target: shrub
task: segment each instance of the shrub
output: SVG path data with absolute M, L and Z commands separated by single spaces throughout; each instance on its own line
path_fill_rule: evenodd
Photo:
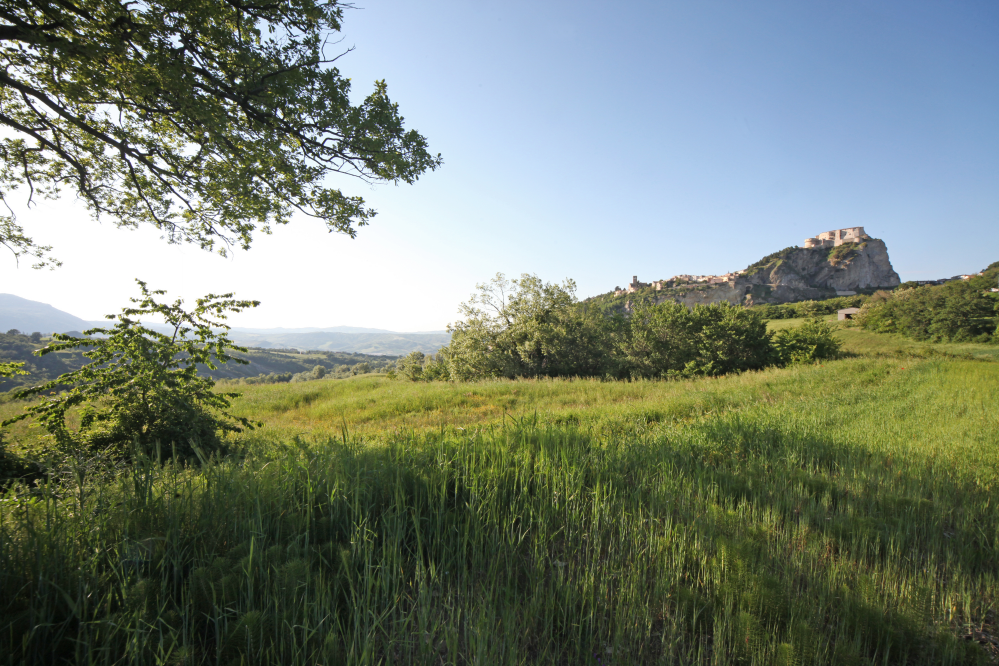
M 633 377 L 654 378 L 665 377 L 713 376 L 730 372 L 764 368 L 773 357 L 765 320 L 753 310 L 726 304 L 697 305 L 689 309 L 684 305 L 669 301 L 656 305 L 636 305 L 622 349 L 624 363 Z
M 843 343 L 835 337 L 833 328 L 829 323 L 818 318 L 810 318 L 798 327 L 779 331 L 773 338 L 774 359 L 776 364 L 783 365 L 794 363 L 810 363 L 822 360 L 831 360 L 839 357 Z
M 949 282 L 940 286 L 925 286 L 888 292 L 879 292 L 867 302 L 854 317 L 858 326 L 875 332 L 900 334 L 914 339 L 941 342 L 987 342 L 996 339 L 996 331 L 999 324 L 999 298 L 982 289 L 988 277 L 979 280 Z
M 396 362 L 396 370 L 393 374 L 412 381 L 437 381 L 449 379 L 449 373 L 447 364 L 442 355 L 426 355 L 420 351 L 414 351 Z
M 443 359 L 441 354 L 427 356 L 423 366 L 422 379 L 425 381 L 445 381 L 449 379 L 449 375 L 447 363 Z
M 422 378 L 425 356 L 423 352 L 419 351 L 414 351 L 397 361 L 397 371 L 399 375 L 411 381 L 417 381 Z

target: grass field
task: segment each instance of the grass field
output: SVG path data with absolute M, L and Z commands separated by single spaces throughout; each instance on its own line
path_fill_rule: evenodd
M 847 327 L 837 321 L 836 315 L 828 315 L 821 318 L 837 325 L 837 336 L 843 341 L 845 350 L 852 355 L 880 355 L 947 356 L 976 358 L 999 361 L 999 345 L 993 344 L 965 343 L 930 343 L 917 341 L 894 335 L 877 334 L 852 327 Z M 768 329 L 775 330 L 799 326 L 804 319 L 769 320 Z
M 237 409 L 266 423 L 239 443 L 241 455 L 197 469 L 140 465 L 123 476 L 7 493 L 0 507 L 0 663 L 323 664 L 999 664 L 999 368 L 986 349 L 932 347 L 843 329 L 850 358 L 825 364 L 682 382 L 502 381 L 465 384 L 416 384 L 379 377 L 246 387 Z

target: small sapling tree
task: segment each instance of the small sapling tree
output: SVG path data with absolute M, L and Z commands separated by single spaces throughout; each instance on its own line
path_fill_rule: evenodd
M 128 457 L 137 445 L 148 455 L 158 447 L 163 455 L 191 456 L 195 445 L 208 453 L 221 445 L 220 434 L 254 427 L 250 420 L 229 414 L 230 400 L 240 394 L 215 392 L 213 379 L 197 375 L 199 363 L 214 370 L 220 362 L 248 363 L 229 352 L 246 350 L 233 344 L 227 336 L 226 314 L 259 305 L 257 301 L 234 300 L 231 293 L 201 297 L 191 311 L 184 310 L 180 298 L 171 304 L 159 303 L 155 298 L 166 293 L 161 290 L 149 290 L 144 282 L 137 280 L 143 297 L 130 299 L 136 305 L 106 318 L 117 321 L 112 328 L 92 328 L 84 332 L 89 338 L 54 333 L 52 343 L 35 352 L 39 356 L 68 349 L 82 348 L 90 363 L 44 384 L 15 392 L 16 399 L 43 396 L 42 400 L 25 408 L 25 412 L 0 424 L 4 426 L 32 417 L 65 452 L 87 448 Z M 159 315 L 173 330 L 168 335 L 143 327 L 140 318 Z M 74 433 L 67 423 L 67 414 L 79 408 L 79 425 Z

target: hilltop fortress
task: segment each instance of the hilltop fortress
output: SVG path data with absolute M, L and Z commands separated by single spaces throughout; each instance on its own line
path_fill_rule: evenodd
M 863 227 L 850 227 L 821 233 L 814 237 L 805 239 L 801 247 L 806 248 L 833 247 L 842 245 L 845 243 L 860 243 L 869 238 L 865 232 Z
M 671 278 L 648 283 L 640 282 L 636 275 L 626 288 L 616 287 L 609 297 L 629 297 L 637 293 L 656 302 L 671 300 L 689 305 L 725 301 L 735 304 L 781 303 L 851 294 L 866 289 L 892 288 L 901 283 L 899 277 L 892 267 L 884 241 L 869 236 L 863 227 L 850 227 L 821 233 L 805 240 L 801 246 L 792 246 L 763 258 L 742 270 L 719 275 L 676 275 Z M 623 304 L 626 312 L 630 307 L 630 299 Z

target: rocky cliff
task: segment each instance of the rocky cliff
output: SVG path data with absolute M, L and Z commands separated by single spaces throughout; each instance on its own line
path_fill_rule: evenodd
M 885 244 L 882 240 L 865 237 L 862 243 L 847 243 L 837 247 L 815 248 L 790 247 L 770 255 L 751 265 L 734 280 L 718 284 L 675 284 L 669 282 L 660 290 L 648 287 L 633 295 L 616 297 L 611 294 L 588 299 L 599 303 L 601 308 L 611 312 L 629 312 L 636 297 L 659 303 L 670 300 L 689 306 L 726 301 L 735 304 L 781 303 L 832 298 L 839 291 L 858 291 L 897 287 L 901 280 L 892 267 Z
M 854 291 L 879 288 L 892 288 L 900 284 L 900 279 L 891 264 L 885 243 L 878 239 L 868 239 L 861 243 L 850 243 L 832 248 L 808 248 L 792 247 L 775 254 L 749 267 L 745 274 L 736 280 L 735 287 L 743 286 L 744 298 L 748 304 L 762 302 L 778 303 L 831 297 L 838 291 Z M 731 300 L 732 299 L 723 297 L 716 300 Z

